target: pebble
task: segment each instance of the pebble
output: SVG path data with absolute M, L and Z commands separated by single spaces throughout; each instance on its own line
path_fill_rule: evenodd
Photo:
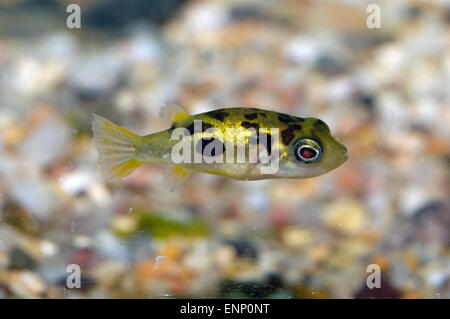
M 325 225 L 335 230 L 344 234 L 351 235 L 357 234 L 364 230 L 368 222 L 367 218 L 367 214 L 363 206 L 359 202 L 343 199 L 329 204 L 325 207 L 323 215 L 323 221 Z
M 137 231 L 138 229 L 138 222 L 135 217 L 135 216 L 126 215 L 122 214 L 122 215 L 115 216 L 112 221 L 112 228 L 115 233 L 122 236 L 126 236 L 131 235 Z
M 9 266 L 9 256 L 4 252 L 0 250 L 0 271 L 7 269 Z
M 13 182 L 10 191 L 11 197 L 20 204 L 22 208 L 29 212 L 39 219 L 45 219 L 49 218 L 56 204 L 55 196 L 48 184 L 44 180 L 36 178 L 23 178 Z
M 33 165 L 35 165 L 42 168 L 61 158 L 65 153 L 70 142 L 70 135 L 66 125 L 59 120 L 54 118 L 50 118 L 47 120 L 34 130 L 30 134 L 21 144 L 19 148 L 20 153 L 23 158 Z
M 13 271 L 8 274 L 9 283 L 9 287 L 15 296 L 19 298 L 30 298 L 43 297 L 47 289 L 47 285 L 42 281 L 40 277 L 33 273 L 28 271 Z
M 17 246 L 15 246 L 10 250 L 9 255 L 10 265 L 9 265 L 11 269 L 30 269 L 34 268 L 37 264 L 36 260 L 32 257 L 30 253 L 27 252 L 24 248 Z
M 235 251 L 237 257 L 240 258 L 246 258 L 250 260 L 256 260 L 258 257 L 258 250 L 254 243 L 251 242 L 246 240 L 226 240 L 224 243 L 231 246 Z
M 282 242 L 288 247 L 293 249 L 300 248 L 304 247 L 310 244 L 314 239 L 314 233 L 309 229 L 292 226 L 293 227 L 287 227 L 282 230 L 281 237 Z

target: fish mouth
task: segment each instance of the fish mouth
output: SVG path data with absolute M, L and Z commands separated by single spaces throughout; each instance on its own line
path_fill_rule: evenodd
M 342 156 L 342 160 L 344 161 L 348 160 L 349 156 L 347 152 Z
M 348 151 L 346 147 L 342 146 L 342 150 L 341 155 L 342 162 L 346 162 L 344 161 L 348 160 L 349 156 Z

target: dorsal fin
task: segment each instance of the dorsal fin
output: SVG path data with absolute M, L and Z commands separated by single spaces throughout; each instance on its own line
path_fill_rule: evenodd
M 176 104 L 171 102 L 166 102 L 165 106 L 161 108 L 159 113 L 160 117 L 164 120 L 169 124 L 175 123 L 185 119 L 185 118 L 189 117 L 189 114 L 185 112 L 185 110 Z
M 168 187 L 169 191 L 173 192 L 179 188 L 187 179 L 190 175 L 191 172 L 184 169 L 178 166 L 171 166 L 163 172 L 164 182 L 164 184 Z

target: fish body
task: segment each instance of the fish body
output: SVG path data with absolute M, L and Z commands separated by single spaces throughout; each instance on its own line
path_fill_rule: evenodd
M 282 113 L 252 108 L 229 108 L 215 110 L 190 116 L 179 107 L 173 104 L 169 104 L 161 109 L 161 116 L 171 124 L 170 129 L 144 136 L 139 136 L 97 115 L 93 116 L 92 124 L 95 144 L 99 154 L 99 160 L 104 174 L 110 178 L 118 178 L 126 176 L 143 163 L 153 163 L 173 165 L 165 176 L 170 189 L 174 189 L 186 179 L 191 171 L 220 175 L 239 180 L 256 180 L 274 178 L 303 178 L 321 175 L 341 165 L 348 157 L 346 148 L 332 137 L 329 127 L 322 120 L 315 118 L 302 118 Z M 186 144 L 181 144 L 181 140 L 189 144 L 189 150 Z M 176 157 L 181 154 L 183 161 Z M 173 152 L 181 148 L 181 152 Z M 276 162 L 276 167 L 270 165 Z

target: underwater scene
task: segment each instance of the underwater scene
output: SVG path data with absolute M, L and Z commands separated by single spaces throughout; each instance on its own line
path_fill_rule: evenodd
M 450 299 L 450 1 L 442 0 L 322 0 L 161 0 L 4 0 L 0 2 L 0 299 L 21 298 L 76 299 L 131 298 L 143 299 L 236 298 L 307 299 Z

